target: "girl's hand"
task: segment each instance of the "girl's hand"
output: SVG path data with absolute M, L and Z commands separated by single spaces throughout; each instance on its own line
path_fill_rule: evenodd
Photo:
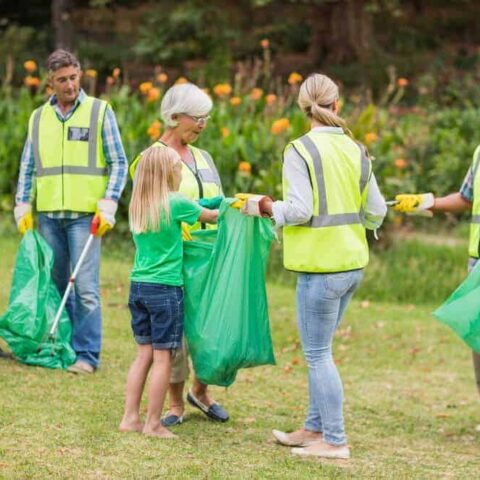
M 213 224 L 217 222 L 219 211 L 218 209 L 212 210 L 207 209 L 203 207 L 198 220 L 198 221 L 202 223 L 209 223 Z

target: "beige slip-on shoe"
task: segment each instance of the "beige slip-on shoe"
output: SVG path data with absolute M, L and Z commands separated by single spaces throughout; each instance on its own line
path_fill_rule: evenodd
M 77 360 L 76 362 L 67 368 L 67 371 L 71 373 L 80 374 L 90 374 L 94 373 L 95 370 L 93 366 L 86 362 L 81 360 Z
M 317 432 L 313 432 L 308 430 L 302 429 L 289 433 L 277 430 L 272 430 L 272 434 L 277 441 L 279 443 L 286 446 L 299 447 L 306 447 L 321 441 L 323 437 L 321 433 Z
M 292 454 L 304 457 L 314 457 L 336 459 L 350 459 L 350 450 L 347 445 L 341 446 L 335 446 L 327 444 L 324 442 L 318 442 L 308 447 L 302 448 L 292 448 L 291 450 Z

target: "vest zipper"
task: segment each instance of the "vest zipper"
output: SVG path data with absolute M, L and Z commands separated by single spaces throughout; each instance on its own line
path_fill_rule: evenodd
M 61 175 L 62 181 L 62 210 L 65 210 L 64 197 L 64 135 L 65 123 L 66 122 L 62 121 L 62 171 Z
M 196 171 L 195 171 L 185 162 L 184 162 L 187 167 L 191 171 L 195 178 L 197 182 L 199 191 L 199 199 L 202 199 L 204 194 L 203 187 L 203 185 L 198 174 L 198 170 L 195 157 L 192 152 L 192 156 L 194 160 L 195 164 Z M 201 229 L 204 230 L 206 229 L 206 225 L 205 223 L 201 223 Z

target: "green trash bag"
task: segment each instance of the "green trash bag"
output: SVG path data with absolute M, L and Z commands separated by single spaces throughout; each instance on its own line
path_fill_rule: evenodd
M 265 281 L 265 273 L 271 242 L 275 236 L 270 220 L 246 216 L 228 206 L 234 199 L 226 199 L 221 205 L 217 230 L 200 230 L 192 233 L 193 240 L 184 243 L 185 332 L 196 376 L 202 383 L 227 387 L 234 382 L 238 369 L 275 363 L 269 323 Z
M 480 261 L 462 283 L 438 309 L 433 312 L 433 315 L 443 323 L 447 325 L 458 335 L 463 339 L 466 344 L 476 352 L 480 353 Z
M 0 335 L 8 344 L 16 359 L 26 364 L 52 368 L 66 368 L 75 361 L 75 353 L 70 345 L 71 335 L 71 322 L 65 310 L 62 314 L 54 342 L 48 339 L 49 330 L 52 324 L 61 301 L 58 291 L 51 277 L 51 272 L 54 260 L 53 252 L 47 243 L 37 231 L 28 230 L 23 237 L 16 258 L 7 312 L 0 319 Z

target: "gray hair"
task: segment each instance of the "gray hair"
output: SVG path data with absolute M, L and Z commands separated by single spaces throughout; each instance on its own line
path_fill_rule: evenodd
M 49 73 L 53 73 L 61 68 L 72 66 L 76 67 L 80 69 L 81 68 L 80 63 L 76 57 L 71 53 L 65 50 L 61 49 L 57 49 L 48 56 L 47 63 L 47 69 Z
M 160 110 L 161 116 L 167 127 L 174 127 L 179 123 L 171 117 L 177 114 L 185 114 L 195 116 L 204 116 L 208 114 L 212 108 L 213 104 L 211 98 L 202 90 L 197 86 L 191 83 L 173 85 L 165 94 L 162 100 Z

